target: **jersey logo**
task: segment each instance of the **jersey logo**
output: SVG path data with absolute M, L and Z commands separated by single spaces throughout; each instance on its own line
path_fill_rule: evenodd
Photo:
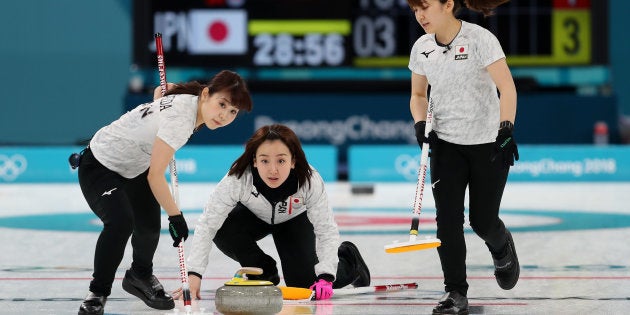
M 455 48 L 455 55 L 454 60 L 464 60 L 468 59 L 468 49 L 467 45 L 456 45 Z
M 143 118 L 149 114 L 154 113 L 149 109 L 151 109 L 150 104 L 145 104 L 147 105 L 143 105 L 143 107 L 139 109 L 142 113 L 141 119 L 142 118 Z
M 441 179 L 438 179 L 438 180 L 432 183 L 431 184 L 432 189 L 435 189 L 437 184 L 439 183 Z
M 165 97 L 163 97 L 160 101 L 160 112 L 164 110 L 172 107 L 172 103 L 174 99 L 174 95 L 169 95 Z
M 434 50 L 421 52 L 421 54 L 425 56 L 427 58 L 430 56 L 428 55 L 435 51 L 435 48 Z
M 113 191 L 114 191 L 118 188 L 116 187 L 115 187 L 111 189 L 104 192 L 103 192 L 101 196 L 111 195 Z
M 286 214 L 288 209 L 288 204 L 285 199 L 285 201 L 280 201 L 277 205 L 276 207 L 278 214 Z

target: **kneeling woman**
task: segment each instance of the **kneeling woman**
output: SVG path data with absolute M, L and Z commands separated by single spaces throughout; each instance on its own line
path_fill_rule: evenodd
M 257 241 L 271 234 L 281 262 L 285 284 L 291 286 L 315 289 L 317 299 L 329 299 L 333 294 L 333 288 L 340 288 L 350 284 L 357 286 L 367 286 L 371 283 L 369 271 L 356 246 L 350 242 L 339 243 L 339 233 L 328 199 L 323 180 L 317 171 L 310 166 L 297 136 L 290 128 L 282 125 L 272 125 L 259 128 L 246 144 L 245 152 L 233 163 L 227 175 L 218 183 L 197 223 L 187 264 L 192 297 L 199 298 L 202 275 L 207 267 L 212 241 L 224 253 L 244 266 L 263 268 L 263 275 L 248 276 L 249 279 L 269 280 L 277 285 L 280 280 L 275 260 L 257 245 Z M 179 290 L 174 293 L 174 297 L 179 297 Z

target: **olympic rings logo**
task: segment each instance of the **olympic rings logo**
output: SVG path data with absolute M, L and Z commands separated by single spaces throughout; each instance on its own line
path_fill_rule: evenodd
M 10 157 L 0 154 L 0 178 L 6 181 L 13 181 L 22 173 L 27 169 L 27 162 L 26 158 L 22 155 L 16 154 Z
M 418 171 L 420 164 L 420 155 L 413 156 L 406 154 L 402 154 L 397 157 L 395 161 L 395 166 L 396 172 L 400 174 L 408 180 L 412 181 L 417 180 L 418 176 Z

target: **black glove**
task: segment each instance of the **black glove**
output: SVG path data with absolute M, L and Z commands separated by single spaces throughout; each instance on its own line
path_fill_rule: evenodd
M 500 124 L 501 127 L 496 138 L 494 150 L 495 150 L 495 153 L 491 159 L 491 163 L 495 161 L 497 157 L 501 156 L 504 166 L 504 167 L 508 168 L 514 165 L 514 161 L 519 159 L 519 155 L 517 145 L 515 141 L 512 133 L 513 129 L 513 125 L 510 121 L 505 121 Z
M 416 138 L 418 143 L 421 148 L 423 144 L 424 143 L 428 143 L 430 147 L 436 143 L 438 139 L 437 134 L 432 130 L 429 132 L 428 137 L 425 137 L 425 133 L 426 121 L 418 121 L 414 126 Z
M 187 224 L 184 218 L 183 213 L 178 215 L 173 216 L 169 216 L 168 221 L 169 219 L 169 231 L 171 236 L 174 241 L 173 246 L 177 248 L 182 239 L 186 240 L 188 236 L 189 232 Z

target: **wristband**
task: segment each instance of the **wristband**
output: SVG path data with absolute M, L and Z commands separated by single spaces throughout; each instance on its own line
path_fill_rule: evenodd
M 510 129 L 508 130 L 513 130 L 514 126 L 515 125 L 511 122 L 507 120 L 506 121 L 502 121 L 500 124 L 499 129 L 506 128 Z
M 188 275 L 192 275 L 196 276 L 200 279 L 202 279 L 202 275 L 196 272 L 190 271 L 188 271 Z

